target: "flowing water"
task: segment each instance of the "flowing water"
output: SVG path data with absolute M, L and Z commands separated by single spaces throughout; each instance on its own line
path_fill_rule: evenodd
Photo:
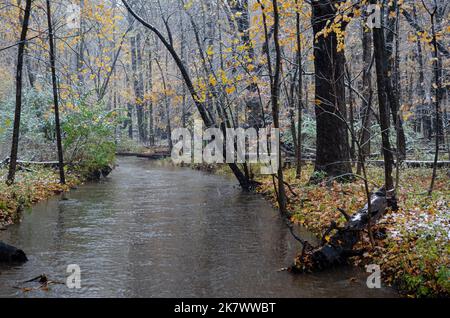
M 118 168 L 103 182 L 84 185 L 69 193 L 36 205 L 31 211 L 24 214 L 22 223 L 0 232 L 0 240 L 23 249 L 28 254 L 29 262 L 20 266 L 0 267 L 0 297 L 383 297 L 397 295 L 391 288 L 369 289 L 366 285 L 367 273 L 358 268 L 344 268 L 313 274 L 295 275 L 279 270 L 290 265 L 300 246 L 292 237 L 276 211 L 259 195 L 241 193 L 234 179 L 191 170 L 164 166 L 160 163 L 136 158 L 120 159 Z M 64 283 L 69 275 L 66 271 L 69 264 L 78 264 L 81 270 L 81 289 L 70 289 L 64 284 L 50 285 L 48 290 L 38 290 L 39 283 L 22 283 L 44 273 L 51 280 Z M 24 287 L 32 290 L 24 291 Z

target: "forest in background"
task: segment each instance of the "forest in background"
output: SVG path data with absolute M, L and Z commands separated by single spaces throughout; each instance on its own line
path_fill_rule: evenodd
M 369 212 L 373 196 L 384 185 L 384 197 L 397 211 L 390 215 L 387 229 L 372 228 L 372 221 L 385 220 L 385 207 L 374 212 L 363 228 L 368 232 L 349 249 L 365 250 L 363 258 L 381 258 L 385 255 L 400 255 L 394 260 L 382 260 L 395 283 L 403 284 L 403 289 L 421 295 L 448 293 L 449 261 L 448 172 L 450 145 L 448 108 L 449 56 L 448 35 L 450 31 L 448 3 L 444 0 L 369 0 L 259 0 L 87 1 L 1 0 L 0 5 L 0 73 L 0 160 L 2 164 L 1 209 L 9 223 L 18 207 L 53 192 L 63 191 L 83 180 L 109 173 L 116 153 L 145 153 L 156 147 L 172 148 L 172 129 L 180 127 L 191 128 L 195 120 L 201 119 L 207 127 L 275 127 L 281 130 L 280 169 L 270 178 L 258 176 L 249 164 L 229 164 L 230 171 L 246 191 L 255 187 L 269 196 L 290 222 L 306 225 L 322 238 L 323 246 L 337 246 L 332 241 L 349 219 L 345 216 L 356 212 L 367 202 Z M 16 169 L 28 162 L 48 163 L 60 168 L 57 176 L 50 172 L 23 168 L 15 181 Z M 19 184 L 29 184 L 31 180 L 41 186 L 25 190 Z M 22 202 L 9 203 L 22 196 Z

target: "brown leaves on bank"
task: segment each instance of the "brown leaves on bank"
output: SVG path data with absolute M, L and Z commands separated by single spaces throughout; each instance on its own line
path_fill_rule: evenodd
M 69 175 L 67 182 L 64 186 L 59 183 L 59 177 L 55 170 L 47 168 L 42 168 L 37 170 L 21 171 L 17 173 L 16 181 L 14 185 L 8 187 L 5 183 L 7 173 L 6 169 L 0 170 L 0 227 L 14 223 L 20 220 L 20 214 L 24 209 L 29 207 L 33 204 L 46 199 L 56 194 L 60 194 L 69 190 L 80 182 L 76 176 Z
M 388 212 L 373 230 L 377 234 L 375 248 L 371 247 L 367 232 L 362 241 L 356 248 L 364 248 L 369 251 L 362 256 L 353 258 L 356 265 L 379 264 L 382 270 L 385 283 L 396 286 L 407 295 L 417 297 L 450 295 L 450 190 L 448 177 L 444 171 L 440 171 L 432 198 L 427 197 L 426 192 L 431 176 L 429 169 L 407 169 L 402 172 L 398 190 L 399 212 Z M 366 197 L 362 180 L 344 184 L 337 183 L 314 185 L 307 185 L 312 171 L 312 166 L 304 167 L 301 180 L 295 179 L 295 171 L 291 169 L 286 171 L 286 181 L 297 195 L 296 197 L 288 190 L 288 209 L 292 216 L 292 222 L 303 225 L 320 239 L 333 220 L 340 226 L 346 221 L 339 208 L 351 215 L 366 204 Z M 261 184 L 258 190 L 276 205 L 271 177 L 262 176 L 259 180 Z M 368 173 L 374 191 L 383 183 L 383 173 L 380 168 L 370 167 Z

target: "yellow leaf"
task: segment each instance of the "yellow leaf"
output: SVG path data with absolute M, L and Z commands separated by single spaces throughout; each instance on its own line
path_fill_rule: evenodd
M 213 46 L 209 46 L 206 52 L 208 56 L 212 56 L 214 53 L 214 51 Z
M 235 92 L 236 90 L 235 86 L 233 85 L 234 86 L 230 86 L 226 88 L 226 92 L 227 94 L 231 94 Z

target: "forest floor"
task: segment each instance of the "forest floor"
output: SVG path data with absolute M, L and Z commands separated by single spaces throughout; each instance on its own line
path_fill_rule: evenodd
M 41 167 L 27 170 L 17 171 L 15 184 L 11 186 L 6 186 L 7 169 L 0 169 L 0 229 L 5 229 L 6 226 L 19 222 L 23 211 L 36 203 L 46 199 L 54 195 L 63 193 L 68 191 L 81 183 L 80 177 L 70 173 L 66 175 L 66 184 L 62 186 L 59 182 L 59 175 L 53 168 L 47 168 Z
M 380 265 L 384 282 L 388 285 L 393 285 L 403 294 L 413 297 L 450 296 L 450 194 L 449 179 L 445 171 L 440 169 L 432 198 L 425 195 L 431 181 L 431 169 L 405 169 L 401 171 L 398 193 L 399 211 L 395 212 L 389 211 L 374 229 L 386 234 L 385 238 L 376 240 L 376 246 L 372 249 L 368 235 L 364 234 L 363 240 L 358 247 L 370 250 L 361 257 L 352 258 L 352 262 L 356 265 L 376 264 Z M 341 225 L 345 223 L 345 218 L 337 209 L 341 208 L 351 215 L 366 204 L 366 196 L 362 180 L 344 184 L 334 183 L 330 185 L 307 185 L 314 168 L 310 165 L 303 168 L 301 179 L 295 179 L 295 169 L 286 169 L 285 174 L 285 181 L 291 186 L 292 192 L 287 189 L 288 201 L 288 209 L 292 215 L 291 219 L 294 223 L 303 225 L 320 238 L 333 220 Z M 271 176 L 262 176 L 257 178 L 261 184 L 258 191 L 277 206 Z M 383 168 L 369 167 L 368 176 L 374 191 L 383 183 Z

